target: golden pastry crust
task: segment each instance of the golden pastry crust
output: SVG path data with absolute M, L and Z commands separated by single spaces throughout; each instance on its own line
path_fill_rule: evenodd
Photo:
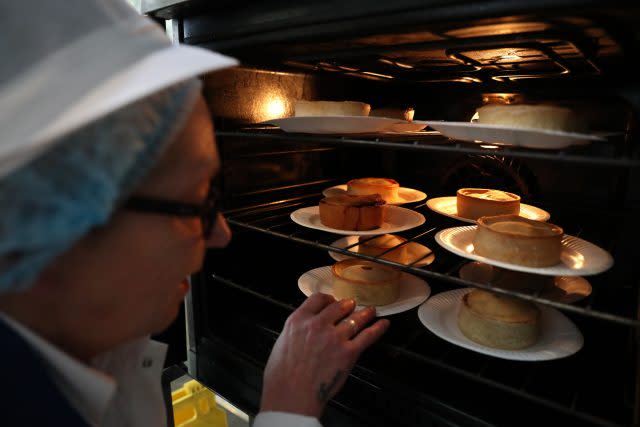
M 319 204 L 319 211 L 321 223 L 328 227 L 343 230 L 352 230 L 357 231 L 370 230 L 378 228 L 382 225 L 384 218 L 385 201 L 378 195 L 373 195 L 361 196 L 343 195 L 331 197 L 327 197 L 321 200 Z
M 550 289 L 554 287 L 554 276 L 549 276 L 515 271 L 504 269 L 497 267 L 493 267 L 493 272 L 491 280 L 492 285 L 505 289 L 528 292 L 535 292 L 542 289 Z
M 349 259 L 334 264 L 331 269 L 333 281 L 333 294 L 337 299 L 354 298 L 358 305 L 386 305 L 396 301 L 399 295 L 401 272 L 393 268 L 365 260 Z
M 347 184 L 347 194 L 354 195 L 360 195 L 379 194 L 386 202 L 398 200 L 399 183 L 393 179 L 368 177 L 366 178 L 361 178 L 350 180 Z
M 491 216 L 509 214 L 519 214 L 520 210 L 520 196 L 513 193 L 498 190 L 478 188 L 462 188 L 457 191 L 456 197 L 457 205 L 457 214 L 462 217 L 475 220 L 483 216 Z
M 473 341 L 486 346 L 500 349 L 515 350 L 529 347 L 536 342 L 540 333 L 540 311 L 538 307 L 529 302 L 506 296 L 499 295 L 491 292 L 475 289 L 463 296 L 458 317 L 458 325 L 462 333 L 468 338 Z
M 544 222 L 526 219 L 516 215 L 501 215 L 497 216 L 482 217 L 478 220 L 478 224 L 473 241 L 474 247 L 474 252 L 478 255 L 497 260 L 530 267 L 545 267 L 559 264 L 562 247 L 563 230 L 559 226 Z
M 384 117 L 389 118 L 404 120 L 411 122 L 414 117 L 415 111 L 412 107 L 404 108 L 381 108 L 371 109 L 370 116 Z
M 592 288 L 588 281 L 581 277 L 551 276 L 508 270 L 475 261 L 460 268 L 459 277 L 472 282 L 491 285 L 498 288 L 516 291 L 538 296 L 542 298 L 565 303 L 572 303 L 591 295 Z
M 563 131 L 568 132 L 584 132 L 588 130 L 587 123 L 573 111 L 568 108 L 549 105 L 528 105 L 524 104 L 506 105 L 491 104 L 478 108 L 478 123 L 484 124 L 508 126 L 515 128 L 549 130 Z
M 372 238 L 369 236 L 360 236 L 357 248 L 358 253 L 377 257 L 384 253 L 380 258 L 401 264 L 405 264 L 408 256 L 408 245 L 404 244 L 388 252 L 387 251 L 407 241 L 407 240 L 399 236 L 395 236 L 390 234 L 385 234 Z
M 370 105 L 362 102 L 348 101 L 302 101 L 296 101 L 294 108 L 294 115 L 297 117 L 333 116 L 368 116 L 371 109 Z

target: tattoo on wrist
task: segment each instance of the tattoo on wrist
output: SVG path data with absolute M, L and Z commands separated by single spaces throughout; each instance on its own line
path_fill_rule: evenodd
M 318 397 L 319 401 L 324 403 L 328 401 L 331 394 L 334 389 L 338 383 L 343 373 L 342 371 L 337 371 L 330 383 L 326 384 L 327 383 L 321 383 L 319 387 L 318 393 Z

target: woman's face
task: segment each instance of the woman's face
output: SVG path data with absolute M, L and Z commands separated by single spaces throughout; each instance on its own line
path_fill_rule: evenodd
M 63 303 L 74 312 L 69 321 L 83 322 L 66 327 L 88 330 L 89 337 L 79 337 L 94 341 L 92 347 L 106 347 L 102 351 L 129 339 L 162 331 L 174 320 L 187 290 L 185 279 L 189 274 L 199 270 L 207 247 L 224 247 L 230 239 L 230 230 L 220 214 L 211 237 L 205 241 L 202 236 L 202 227 L 200 218 L 175 217 L 119 210 L 107 225 L 87 235 L 51 265 L 40 278 L 55 297 L 57 287 Z M 190 203 L 201 203 L 206 197 L 211 177 L 219 173 L 220 165 L 209 114 L 201 98 L 193 111 L 183 131 L 134 194 Z

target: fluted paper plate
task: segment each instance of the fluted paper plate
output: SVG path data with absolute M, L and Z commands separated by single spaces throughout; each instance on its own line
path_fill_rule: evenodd
M 306 227 L 342 235 L 375 235 L 393 233 L 407 230 L 421 225 L 426 221 L 423 215 L 415 211 L 397 206 L 390 205 L 385 207 L 385 217 L 381 227 L 376 229 L 363 231 L 345 230 L 336 229 L 328 227 L 322 224 L 319 213 L 319 206 L 315 206 L 298 209 L 290 215 L 291 219 L 298 224 Z
M 426 198 L 427 194 L 421 191 L 403 187 L 400 187 L 398 191 L 398 195 L 397 199 L 390 200 L 386 200 L 387 204 L 399 205 L 409 203 L 418 202 Z M 347 185 L 344 184 L 331 187 L 324 190 L 322 194 L 326 197 L 332 197 L 347 194 Z
M 407 248 L 407 260 L 406 265 L 411 265 L 414 267 L 420 267 L 430 265 L 435 259 L 435 255 L 430 248 L 427 247 L 416 242 L 410 242 L 406 244 Z M 339 248 L 345 248 L 357 243 L 358 241 L 358 236 L 347 236 L 335 241 L 330 245 Z M 345 260 L 351 257 L 340 253 L 328 251 L 330 256 L 337 261 Z M 358 245 L 349 248 L 350 251 L 357 252 Z
M 401 272 L 400 287 L 400 293 L 398 299 L 393 303 L 376 307 L 376 315 L 379 317 L 395 314 L 409 310 L 422 304 L 429 296 L 431 291 L 430 287 L 426 281 L 411 274 L 405 272 Z M 307 296 L 319 292 L 333 295 L 331 266 L 326 266 L 313 269 L 301 275 L 298 281 L 298 288 Z M 357 306 L 356 310 L 363 309 L 365 306 Z
M 504 287 L 506 289 L 511 289 L 534 294 L 539 291 L 539 297 L 564 303 L 572 303 L 585 298 L 591 294 L 592 290 L 592 286 L 585 278 L 578 276 L 553 276 L 553 284 L 550 283 L 542 288 L 528 289 L 517 288 L 517 286 L 512 288 Z M 466 264 L 460 269 L 459 274 L 460 278 L 473 282 L 484 284 L 489 284 L 494 274 L 494 266 L 475 261 Z
M 608 270 L 613 264 L 613 259 L 609 253 L 595 245 L 579 238 L 564 234 L 562 241 L 561 262 L 553 266 L 545 267 L 530 267 L 491 259 L 474 253 L 473 240 L 476 226 L 464 226 L 445 229 L 437 233 L 435 237 L 436 242 L 446 249 L 455 254 L 469 259 L 512 270 L 551 276 L 583 276 L 594 275 Z
M 394 125 L 407 125 L 411 123 L 403 120 L 380 117 L 360 116 L 308 116 L 306 117 L 290 117 L 265 121 L 264 124 L 270 124 L 278 127 L 285 132 L 294 133 L 333 134 L 345 134 L 374 133 L 399 129 Z M 415 125 L 414 128 L 421 125 Z M 426 127 L 426 124 L 421 127 Z
M 541 312 L 541 335 L 534 345 L 525 349 L 517 350 L 505 350 L 488 347 L 469 340 L 460 330 L 457 323 L 457 318 L 461 302 L 462 296 L 474 288 L 464 288 L 437 294 L 421 305 L 418 310 L 418 316 L 423 325 L 437 336 L 451 343 L 470 350 L 503 359 L 525 361 L 537 361 L 558 359 L 572 355 L 581 349 L 584 341 L 581 333 L 571 320 L 557 310 L 550 307 L 538 305 Z
M 449 196 L 429 199 L 426 203 L 431 210 L 435 212 L 461 221 L 474 224 L 478 221 L 462 217 L 457 214 L 457 196 Z M 549 213 L 539 208 L 529 205 L 521 203 L 520 206 L 520 216 L 528 219 L 542 221 L 547 221 L 550 217 Z
M 605 141 L 606 139 L 598 135 L 559 131 L 538 129 L 516 128 L 498 125 L 492 125 L 467 122 L 427 121 L 429 126 L 449 138 L 466 141 L 486 143 L 511 145 L 537 149 L 560 149 L 575 145 L 580 145 L 595 141 Z

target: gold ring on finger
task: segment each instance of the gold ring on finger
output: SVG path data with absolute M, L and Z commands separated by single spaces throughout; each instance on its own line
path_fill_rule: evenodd
M 344 322 L 348 323 L 352 330 L 352 336 L 356 335 L 359 331 L 358 325 L 356 321 L 350 318 L 349 319 L 345 319 Z

